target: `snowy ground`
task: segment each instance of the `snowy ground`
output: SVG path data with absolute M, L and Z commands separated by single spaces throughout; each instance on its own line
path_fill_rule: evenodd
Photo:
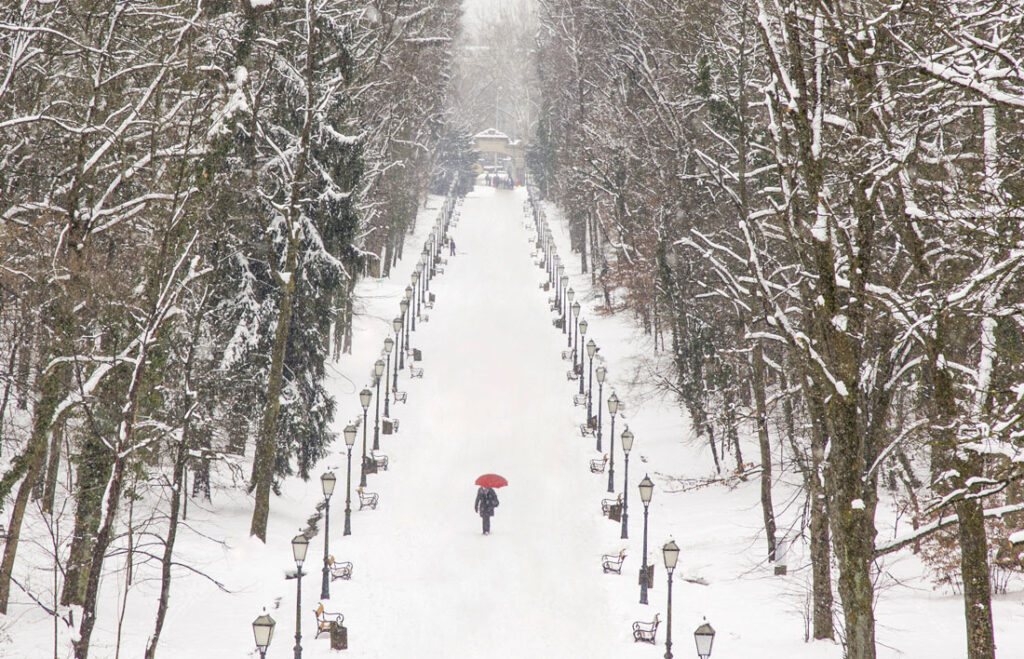
M 379 509 L 352 512 L 352 536 L 342 537 L 345 458 L 341 441 L 322 468 L 332 468 L 341 478 L 331 506 L 331 554 L 355 564 L 352 581 L 334 581 L 327 609 L 344 612 L 351 656 L 394 659 L 621 658 L 664 655 L 666 586 L 660 546 L 673 537 L 681 549 L 673 593 L 674 656 L 695 657 L 692 633 L 705 616 L 717 631 L 714 658 L 839 659 L 842 648 L 832 643 L 804 644 L 807 570 L 796 547 L 787 577 L 776 577 L 765 563 L 756 482 L 680 492 L 680 479 L 709 476 L 712 464 L 703 444 L 691 441 L 678 405 L 631 381 L 650 366 L 651 345 L 627 317 L 596 317 L 587 275 L 577 274 L 577 259 L 564 258 L 608 373 L 604 398 L 614 390 L 625 403 L 615 434 L 627 424 L 636 436 L 629 472 L 630 539 L 620 540 L 620 525 L 601 516 L 600 500 L 607 497 L 607 474 L 590 474 L 587 461 L 598 456 L 593 439 L 578 432 L 585 413 L 571 403 L 578 384 L 566 381 L 566 336 L 552 326 L 542 270 L 536 265 L 523 192 L 478 187 L 465 201 L 453 233 L 458 253 L 430 286 L 438 301 L 413 335 L 412 346 L 423 350 L 423 381 L 400 374 L 399 389 L 408 391 L 408 402 L 391 410 L 401 421 L 399 434 L 381 437 L 381 451 L 390 456 L 390 470 L 369 476 L 368 490 L 380 493 Z M 170 611 L 158 654 L 163 657 L 254 657 L 250 622 L 265 608 L 279 623 L 268 658 L 293 656 L 296 583 L 283 577 L 294 569 L 289 542 L 321 500 L 319 481 L 291 480 L 272 504 L 267 546 L 247 538 L 251 500 L 235 488 L 219 487 L 211 505 L 192 504 L 187 529 L 179 541 L 178 560 L 205 572 L 224 586 L 184 569 L 176 570 Z M 901 553 L 887 559 L 878 609 L 880 657 L 956 658 L 964 655 L 961 603 L 956 595 L 933 592 L 916 559 Z M 338 400 L 337 430 L 362 415 L 356 393 L 370 382 L 369 371 L 388 332 L 413 263 L 407 258 L 389 280 L 362 281 L 355 351 L 337 363 L 329 386 Z M 11 613 L 0 621 L 0 657 L 53 657 L 52 622 L 16 588 Z M 130 589 L 121 637 L 121 657 L 139 657 L 152 628 L 158 582 L 155 564 L 140 568 Z M 331 657 L 328 638 L 314 639 L 313 609 L 319 600 L 323 533 L 311 540 L 301 610 L 303 657 Z M 124 587 L 117 558 L 110 560 L 91 657 L 115 657 L 118 612 Z M 1024 603 L 1019 593 L 999 598 L 994 606 L 999 657 L 1024 657 Z M 650 561 L 657 566 L 649 606 L 637 603 L 643 516 L 636 485 L 646 472 L 657 485 L 650 511 Z M 509 478 L 489 536 L 482 536 L 473 505 L 476 475 L 495 471 Z M 19 574 L 37 592 L 46 593 L 50 558 L 27 543 L 19 554 Z M 632 642 L 631 621 L 652 618 L 661 615 L 657 647 Z M 433 197 L 408 245 L 414 255 L 433 224 L 440 201 Z M 799 507 L 780 483 L 775 500 L 783 526 L 793 522 Z M 624 574 L 602 574 L 600 556 L 627 549 Z M 622 446 L 616 443 L 616 492 L 622 492 Z M 552 220 L 563 256 L 570 253 L 565 229 Z M 57 656 L 70 657 L 69 638 L 61 625 Z M 45 530 L 36 517 L 30 532 L 42 544 Z

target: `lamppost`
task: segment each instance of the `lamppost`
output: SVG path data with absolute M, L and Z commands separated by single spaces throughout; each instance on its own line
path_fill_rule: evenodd
M 361 466 L 360 487 L 364 487 L 367 485 L 366 476 L 367 448 L 367 428 L 368 424 L 367 419 L 368 407 L 373 394 L 368 388 L 364 388 L 360 393 L 359 397 L 363 410 L 363 429 L 362 452 Z
M 375 363 L 374 368 L 376 390 L 375 413 L 375 426 L 373 446 L 373 450 L 379 450 L 380 405 L 379 396 L 380 383 L 384 370 L 385 365 L 383 360 L 378 359 Z
M 404 354 L 408 349 L 409 344 L 408 325 L 408 313 L 411 295 L 411 287 L 407 286 L 404 298 L 400 301 L 401 317 L 403 324 L 402 328 L 403 340 L 403 349 L 400 358 L 400 368 L 404 369 Z
M 585 358 L 582 351 L 577 351 L 580 353 L 579 378 L 579 388 L 578 392 L 580 395 L 584 394 L 584 385 L 583 370 Z M 580 334 L 581 340 L 585 338 L 586 333 L 589 326 L 588 322 L 584 318 L 578 322 L 578 329 Z M 588 422 L 590 414 L 588 411 Z
M 573 311 L 572 303 L 573 303 L 575 296 L 574 290 L 570 287 L 567 292 L 566 295 L 568 303 L 567 308 L 568 317 L 565 323 L 563 323 L 563 331 L 567 333 L 567 348 L 572 346 L 573 331 L 568 329 L 572 325 Z
M 615 417 L 619 404 L 619 400 L 613 391 L 607 402 L 609 411 L 611 418 L 611 428 L 609 445 L 610 449 L 610 460 L 609 469 L 608 492 L 613 494 L 614 490 L 613 486 L 614 470 L 614 429 Z
M 621 539 L 628 539 L 628 469 L 630 452 L 633 444 L 634 436 L 632 432 L 627 428 L 621 435 L 622 448 L 624 455 L 624 476 L 623 499 L 621 522 Z
M 606 368 L 603 366 L 599 366 L 596 370 L 596 375 L 599 386 L 599 392 L 598 401 L 599 399 L 597 422 L 597 451 L 601 452 L 602 432 L 602 406 L 600 402 L 603 398 L 603 386 L 606 376 Z
M 715 634 L 715 631 L 706 620 L 695 630 L 694 634 L 698 657 L 701 659 L 707 659 L 711 656 L 712 646 Z
M 395 332 L 398 343 L 398 350 L 394 364 L 394 375 L 393 388 L 397 391 L 397 381 L 399 367 L 404 368 L 404 353 L 405 351 L 403 341 L 404 311 L 403 309 L 403 315 L 393 319 L 392 326 Z
M 559 313 L 562 314 L 564 309 L 564 305 L 562 302 L 562 298 L 565 284 L 567 283 L 568 279 L 564 274 L 565 270 L 565 266 L 560 263 L 557 268 L 556 281 L 557 305 Z
M 664 561 L 668 576 L 667 615 L 666 650 L 665 659 L 672 659 L 673 655 L 671 650 L 672 616 L 672 581 L 673 573 L 678 559 L 679 549 L 674 540 L 671 540 L 663 546 L 663 553 Z
M 301 659 L 302 654 L 301 639 L 301 580 L 304 575 L 302 569 L 309 543 L 308 539 L 304 535 L 300 534 L 293 538 L 292 543 L 293 555 L 297 569 L 296 573 L 297 589 L 295 634 L 294 659 Z
M 593 374 L 593 360 L 598 348 L 592 338 L 586 343 L 586 350 L 589 357 L 589 381 L 587 389 L 587 409 L 588 421 L 592 413 L 592 396 Z M 581 380 L 582 378 L 582 371 L 581 373 Z
M 412 312 L 410 322 L 410 327 L 411 331 L 415 331 L 415 320 L 417 315 L 416 304 L 416 298 L 415 294 L 418 275 L 417 271 L 412 273 L 412 285 L 406 287 L 405 292 L 406 297 L 412 305 Z
M 274 630 L 276 623 L 273 618 L 265 613 L 255 619 L 252 624 L 255 641 L 258 650 L 260 654 L 261 659 L 265 659 L 267 649 L 272 639 Z
M 640 495 L 644 508 L 643 548 L 640 586 L 640 604 L 648 604 L 648 572 L 647 557 L 648 535 L 648 512 L 649 506 L 652 496 L 654 485 L 646 474 L 644 478 L 639 485 Z
M 567 294 L 569 279 L 568 275 L 561 275 L 561 284 L 562 298 L 561 312 L 563 315 L 563 321 L 565 320 L 564 315 L 566 312 L 568 304 L 564 299 Z M 563 334 L 567 332 L 566 322 L 562 322 L 562 328 Z
M 577 301 L 571 304 L 572 317 L 577 318 L 577 324 L 570 333 L 570 336 L 575 368 L 576 355 L 579 351 L 579 339 L 578 324 L 580 316 L 581 307 L 580 303 Z
M 322 490 L 325 498 L 324 521 L 324 547 L 322 576 L 321 599 L 330 599 L 329 584 L 329 569 L 328 565 L 329 547 L 329 503 L 336 484 L 336 478 L 333 472 L 330 471 L 322 474 L 321 478 Z
M 423 260 L 424 268 L 423 272 L 424 278 L 424 290 L 429 292 L 429 282 L 433 275 L 433 267 L 431 255 L 425 247 L 421 255 Z M 421 296 L 422 298 L 422 291 Z
M 389 383 L 391 355 L 395 342 L 391 337 L 387 337 L 384 342 L 385 350 L 387 355 L 385 369 L 383 373 L 385 382 L 385 404 L 384 413 L 385 417 L 390 417 L 389 400 L 390 402 L 390 390 Z
M 347 449 L 347 466 L 346 489 L 346 501 L 343 536 L 351 535 L 351 464 L 352 450 L 355 441 L 357 430 L 354 425 L 348 424 L 343 433 L 344 439 Z

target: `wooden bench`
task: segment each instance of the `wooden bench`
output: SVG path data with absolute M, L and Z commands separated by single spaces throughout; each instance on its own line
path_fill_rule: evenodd
M 572 359 L 573 353 L 571 350 L 564 350 L 561 352 L 561 356 L 562 360 L 566 360 L 567 361 L 571 359 Z
M 317 630 L 315 638 L 318 638 L 321 633 L 330 633 L 331 624 L 335 623 L 339 625 L 343 623 L 344 617 L 342 613 L 326 612 L 324 608 L 322 601 L 314 611 L 317 623 Z
M 379 453 L 371 449 L 371 455 L 378 469 L 385 471 L 388 469 L 389 461 L 388 456 Z
M 620 494 L 615 498 L 602 499 L 601 504 L 601 508 L 603 516 L 608 516 L 611 507 L 617 505 L 621 506 L 622 502 L 622 494 Z
M 407 403 L 407 391 L 392 390 L 392 398 L 395 403 Z
M 375 510 L 379 500 L 379 496 L 377 493 L 369 492 L 365 492 L 361 487 L 357 490 L 360 502 L 360 510 L 367 507 Z
M 591 436 L 596 436 L 596 428 L 589 426 L 585 423 L 580 423 L 579 427 L 582 437 Z
M 578 374 L 573 369 L 569 369 L 566 373 L 567 380 L 572 381 L 574 381 L 578 379 Z
M 586 407 L 588 403 L 588 396 L 586 392 L 582 394 L 574 394 L 573 399 L 574 405 L 577 406 Z
M 592 473 L 604 473 L 605 468 L 608 458 L 606 453 L 602 458 L 598 459 L 594 459 L 590 460 L 590 469 Z
M 332 581 L 338 579 L 350 580 L 352 576 L 353 566 L 351 561 L 336 562 L 332 554 L 328 559 L 328 566 Z
M 657 629 L 659 625 L 659 614 L 656 613 L 652 622 L 647 622 L 637 621 L 633 623 L 633 630 L 634 642 L 644 642 L 656 644 L 655 638 Z
M 424 372 L 422 367 L 410 367 L 410 378 L 422 378 Z
M 603 572 L 606 573 L 613 572 L 620 575 L 622 567 L 626 554 L 624 548 L 616 555 L 602 555 L 602 564 Z

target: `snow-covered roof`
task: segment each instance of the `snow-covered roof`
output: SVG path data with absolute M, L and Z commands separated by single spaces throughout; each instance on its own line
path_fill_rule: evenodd
M 493 139 L 509 139 L 507 135 L 493 128 L 489 128 L 474 136 L 474 139 L 486 138 Z

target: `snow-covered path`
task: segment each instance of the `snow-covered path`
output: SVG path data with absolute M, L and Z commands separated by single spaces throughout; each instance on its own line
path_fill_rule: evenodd
M 428 322 L 419 324 L 410 343 L 424 351 L 425 380 L 410 381 L 400 374 L 400 388 L 409 390 L 409 401 L 392 412 L 402 420 L 400 434 L 382 437 L 381 450 L 391 456 L 391 470 L 370 476 L 368 489 L 382 494 L 379 510 L 353 513 L 353 538 L 342 540 L 335 534 L 336 557 L 356 560 L 355 577 L 351 583 L 335 582 L 332 602 L 345 612 L 351 645 L 364 657 L 570 657 L 616 656 L 608 645 L 605 579 L 621 578 L 601 574 L 599 554 L 619 548 L 612 524 L 579 510 L 582 492 L 599 496 L 604 480 L 585 469 L 590 441 L 579 438 L 564 362 L 558 360 L 566 339 L 552 328 L 545 295 L 536 286 L 545 276 L 532 259 L 523 217 L 524 193 L 478 188 L 464 203 L 459 224 L 452 232 L 458 253 L 431 286 L 438 300 Z M 508 477 L 489 537 L 481 534 L 480 519 L 473 512 L 476 476 L 493 471 Z M 350 544 L 355 555 L 340 548 Z

